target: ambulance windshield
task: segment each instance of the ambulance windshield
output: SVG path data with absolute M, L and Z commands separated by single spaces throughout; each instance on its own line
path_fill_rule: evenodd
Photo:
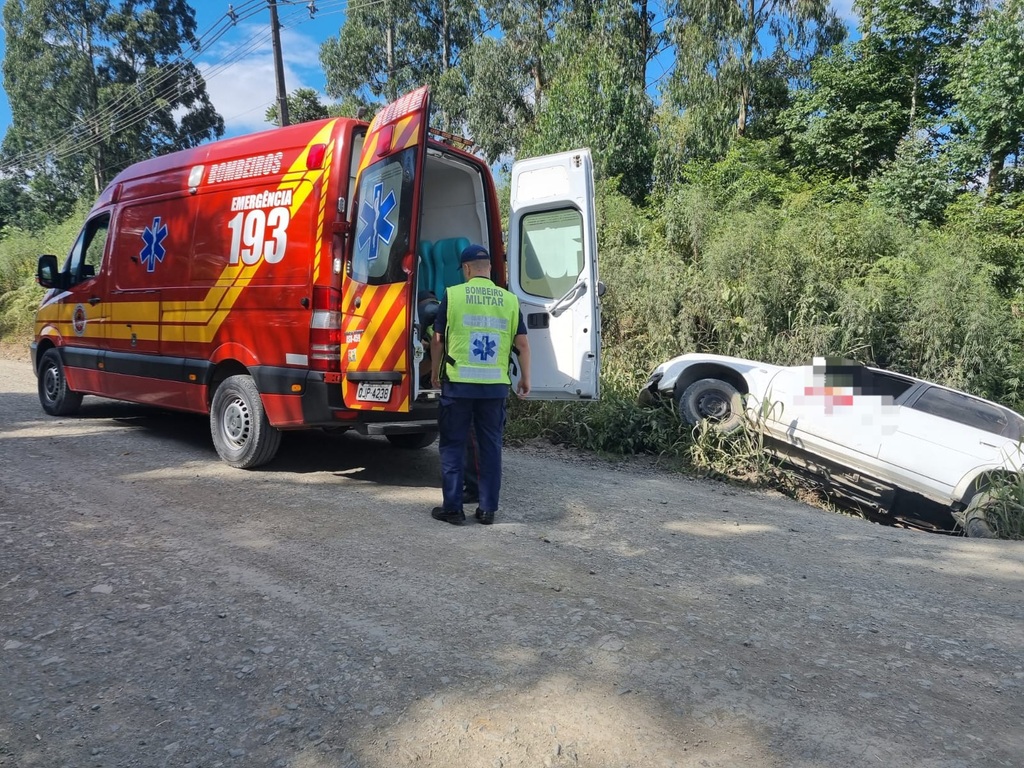
M 402 282 L 407 276 L 402 268 L 403 257 L 409 252 L 409 248 L 417 149 L 412 147 L 387 157 L 368 167 L 362 174 L 357 194 L 358 215 L 355 226 L 351 277 L 360 282 L 375 284 Z

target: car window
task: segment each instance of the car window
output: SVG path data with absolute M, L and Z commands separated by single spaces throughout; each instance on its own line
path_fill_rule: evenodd
M 71 275 L 73 284 L 89 279 L 99 274 L 105 249 L 110 220 L 110 213 L 104 213 L 89 221 L 82 230 L 69 255 L 65 268 Z
M 969 426 L 994 434 L 1015 439 L 1020 439 L 1020 419 L 1011 419 L 1011 414 L 993 405 L 964 394 L 942 389 L 937 387 L 930 387 L 912 404 L 913 409 Z
M 879 371 L 871 371 L 866 383 L 865 393 L 895 400 L 902 395 L 913 386 L 915 381 Z

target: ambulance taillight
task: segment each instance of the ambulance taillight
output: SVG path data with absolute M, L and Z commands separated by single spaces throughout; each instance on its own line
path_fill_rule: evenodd
M 328 372 L 337 372 L 341 370 L 341 290 L 324 286 L 315 286 L 313 292 L 313 309 L 310 330 L 309 362 L 311 369 Z

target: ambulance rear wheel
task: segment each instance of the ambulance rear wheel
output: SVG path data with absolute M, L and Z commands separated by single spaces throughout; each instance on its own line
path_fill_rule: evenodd
M 211 432 L 215 447 L 222 460 L 233 467 L 246 469 L 258 467 L 272 460 L 280 445 L 281 433 L 269 423 L 259 392 L 252 378 L 247 375 L 236 375 L 227 378 L 216 389 L 211 406 L 210 415 Z
M 64 416 L 76 413 L 81 405 L 83 395 L 69 389 L 65 375 L 63 364 L 58 350 L 51 348 L 44 353 L 41 359 L 38 375 L 38 392 L 41 405 L 46 413 L 53 416 Z

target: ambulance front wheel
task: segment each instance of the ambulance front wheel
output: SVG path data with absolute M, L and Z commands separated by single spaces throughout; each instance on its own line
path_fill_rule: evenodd
M 38 374 L 38 392 L 41 405 L 46 413 L 53 416 L 62 416 L 74 414 L 78 411 L 83 398 L 83 394 L 72 391 L 68 386 L 61 357 L 57 349 L 51 348 L 44 353 L 41 359 Z
M 222 460 L 232 467 L 246 469 L 258 467 L 272 460 L 277 453 L 281 440 L 281 433 L 269 423 L 259 392 L 252 378 L 247 375 L 237 375 L 226 378 L 217 388 L 211 404 L 210 419 L 212 437 L 216 449 Z

